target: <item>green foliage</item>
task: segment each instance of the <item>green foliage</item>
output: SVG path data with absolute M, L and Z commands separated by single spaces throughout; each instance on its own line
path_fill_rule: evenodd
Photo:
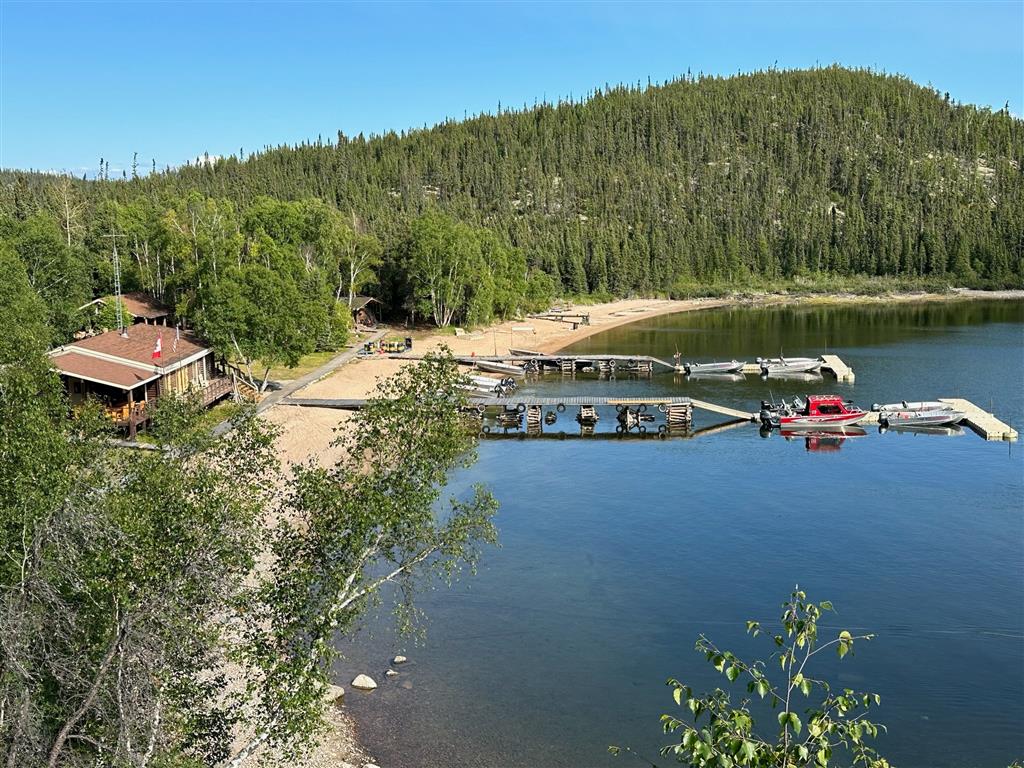
M 475 566 L 482 544 L 495 542 L 496 532 L 491 520 L 497 504 L 480 486 L 469 499 L 452 500 L 443 515 L 434 510 L 453 467 L 473 461 L 472 444 L 461 411 L 462 399 L 451 394 L 460 375 L 450 354 L 434 355 L 384 381 L 378 394 L 360 414 L 355 427 L 337 439 L 343 455 L 333 467 L 298 466 L 286 492 L 293 506 L 274 531 L 272 575 L 253 592 L 250 604 L 252 639 L 241 657 L 253 670 L 251 679 L 262 681 L 258 689 L 263 732 L 273 744 L 297 737 L 308 738 L 319 719 L 323 690 L 336 654 L 334 635 L 351 630 L 364 610 L 375 601 L 382 586 L 393 581 L 398 614 L 405 619 L 415 616 L 412 599 L 417 587 L 439 578 L 450 581 L 461 569 Z M 294 733 L 286 732 L 275 724 L 285 720 L 294 724 Z
M 249 382 L 263 390 L 270 367 L 275 364 L 295 366 L 303 355 L 314 351 L 318 334 L 327 324 L 321 314 L 322 306 L 301 293 L 298 283 L 285 271 L 275 270 L 261 264 L 254 263 L 238 267 L 232 266 L 225 270 L 220 280 L 205 290 L 201 310 L 196 313 L 196 325 L 218 352 L 243 364 L 249 373 Z M 252 367 L 257 359 L 264 364 L 262 381 L 258 381 Z
M 203 425 L 198 402 L 163 397 L 153 413 L 153 450 L 126 450 L 110 445 L 100 421 L 87 412 L 70 421 L 61 386 L 45 365 L 46 330 L 37 323 L 38 302 L 17 262 L 0 289 L 0 356 L 0 616 L 0 712 L 0 758 L 8 765 L 234 765 L 259 749 L 270 749 L 269 762 L 299 753 L 322 725 L 323 697 L 338 634 L 353 631 L 386 585 L 393 585 L 401 617 L 414 616 L 414 588 L 449 579 L 476 563 L 482 545 L 495 540 L 493 499 L 482 489 L 434 514 L 450 470 L 473 457 L 453 385 L 459 375 L 451 356 L 432 357 L 389 382 L 344 442 L 348 455 L 331 468 L 305 466 L 282 472 L 274 457 L 274 433 L 249 407 L 235 414 L 232 432 L 216 438 Z M 14 260 L 0 249 L 0 266 Z
M 121 249 L 126 289 L 144 289 L 174 305 L 187 321 L 200 309 L 202 287 L 217 280 L 227 266 L 256 261 L 276 271 L 283 256 L 295 258 L 313 282 L 326 319 L 333 313 L 326 299 L 343 300 L 370 285 L 391 313 L 446 323 L 476 323 L 538 307 L 548 295 L 717 295 L 729 291 L 848 281 L 854 289 L 881 284 L 995 288 L 1024 286 L 1024 123 L 1008 113 L 959 104 L 901 77 L 829 66 L 807 71 L 768 71 L 726 78 L 687 77 L 659 86 L 606 88 L 581 101 L 546 104 L 405 133 L 286 147 L 127 181 L 84 182 L 37 174 L 0 173 L 0 239 L 15 241 L 41 294 L 47 268 L 76 279 L 47 288 L 58 300 L 49 306 L 61 334 L 60 308 L 74 303 L 60 292 L 85 290 L 80 302 L 110 292 L 111 233 Z M 37 254 L 65 254 L 48 266 Z
M 0 282 L 0 330 L 0 366 L 23 359 L 26 352 L 42 353 L 46 350 L 51 340 L 52 333 L 46 322 L 46 305 L 30 284 L 24 265 L 8 245 L 0 242 L 0 274 L 3 278 Z
M 81 327 L 81 319 L 76 309 L 92 298 L 86 260 L 79 250 L 68 247 L 62 238 L 56 220 L 39 211 L 23 221 L 0 218 L 0 243 L 4 243 L 10 251 L 19 257 L 31 286 L 43 300 L 48 324 L 53 330 L 56 338 L 65 338 Z
M 117 304 L 120 303 L 122 312 L 122 321 L 126 326 L 134 323 L 134 317 L 124 306 L 124 302 L 112 297 L 109 301 L 105 301 L 99 305 L 92 322 L 94 328 L 102 330 L 111 330 L 117 328 Z
M 704 695 L 695 694 L 691 687 L 675 679 L 668 680 L 676 705 L 689 711 L 686 716 L 662 715 L 663 731 L 680 735 L 677 743 L 662 748 L 660 753 L 689 766 L 784 768 L 788 766 L 832 766 L 846 763 L 873 768 L 886 768 L 890 765 L 869 744 L 885 727 L 869 719 L 871 709 L 881 703 L 879 695 L 846 689 L 834 690 L 828 682 L 812 675 L 811 660 L 822 652 L 834 650 L 840 660 L 852 651 L 857 642 L 870 640 L 873 635 L 855 635 L 843 629 L 829 640 L 819 636 L 821 618 L 834 610 L 830 601 L 812 603 L 798 587 L 784 604 L 778 634 L 768 634 L 759 621 L 747 621 L 747 632 L 753 637 L 766 636 L 775 650 L 770 661 L 744 661 L 701 635 L 695 647 L 729 683 L 741 682 L 747 693 L 737 703 L 721 688 Z M 757 731 L 757 716 L 777 709 L 767 733 Z M 613 754 L 623 750 L 611 747 Z

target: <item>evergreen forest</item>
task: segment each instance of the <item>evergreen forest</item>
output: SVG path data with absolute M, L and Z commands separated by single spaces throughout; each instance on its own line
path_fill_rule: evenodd
M 175 308 L 178 316 L 227 348 L 249 329 L 275 320 L 284 329 L 254 346 L 279 348 L 281 338 L 303 337 L 290 356 L 334 347 L 344 335 L 348 299 L 357 292 L 375 295 L 393 319 L 419 322 L 476 324 L 541 308 L 559 296 L 698 295 L 711 291 L 848 285 L 1003 288 L 1024 286 L 1024 123 L 1007 111 L 970 106 L 899 76 L 835 66 L 810 70 L 760 72 L 729 77 L 685 76 L 669 83 L 606 87 L 579 99 L 508 109 L 426 128 L 370 137 L 337 135 L 294 146 L 269 147 L 161 170 L 135 157 L 131 171 L 88 179 L 7 169 L 0 176 L 0 244 L 20 257 L 60 339 L 80 325 L 77 306 L 113 291 L 112 251 L 118 249 L 123 289 L 147 291 Z

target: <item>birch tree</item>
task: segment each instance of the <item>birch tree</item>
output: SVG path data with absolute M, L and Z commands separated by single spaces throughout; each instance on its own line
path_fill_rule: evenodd
M 819 621 L 834 610 L 831 601 L 813 602 L 797 586 L 783 605 L 778 627 L 773 632 L 756 620 L 747 621 L 747 633 L 753 637 L 768 637 L 775 652 L 770 660 L 745 661 L 701 634 L 695 648 L 730 684 L 739 683 L 748 694 L 736 701 L 722 688 L 701 695 L 675 678 L 667 680 L 676 705 L 688 712 L 661 716 L 663 732 L 678 735 L 677 741 L 660 749 L 660 755 L 693 768 L 735 766 L 758 768 L 787 768 L 853 765 L 865 768 L 889 768 L 889 762 L 872 747 L 872 741 L 886 728 L 874 720 L 872 713 L 882 701 L 878 694 L 835 688 L 815 671 L 823 653 L 835 653 L 841 661 L 858 645 L 873 638 L 873 634 L 854 634 L 844 629 L 825 637 Z M 633 750 L 610 746 L 612 754 L 627 752 L 653 765 Z M 757 727 L 761 715 L 767 715 L 768 726 Z M 759 699 L 763 706 L 752 704 Z
M 74 242 L 80 240 L 86 228 L 83 220 L 86 210 L 86 205 L 75 188 L 75 181 L 69 175 L 60 175 L 47 190 L 47 195 L 50 208 L 56 216 L 65 237 L 66 246 L 70 248 Z
M 420 311 L 431 317 L 438 327 L 446 327 L 464 312 L 468 286 L 480 275 L 480 260 L 479 243 L 469 228 L 435 211 L 430 211 L 412 222 L 407 247 L 407 267 L 413 298 Z
M 394 586 L 399 616 L 414 616 L 414 590 L 474 566 L 483 545 L 494 540 L 494 500 L 481 489 L 434 514 L 450 470 L 472 459 L 472 443 L 452 387 L 458 376 L 451 357 L 433 357 L 389 383 L 341 443 L 348 455 L 330 468 L 276 466 L 272 430 L 247 409 L 226 436 L 214 438 L 197 422 L 198 406 L 186 400 L 163 399 L 154 414 L 155 451 L 128 451 L 112 446 L 97 413 L 86 410 L 69 421 L 65 396 L 43 353 L 49 333 L 23 267 L 0 249 L 0 265 L 11 278 L 0 283 L 0 556 L 0 758 L 6 766 L 238 766 L 259 755 L 271 762 L 302 752 L 319 730 L 336 637 L 359 627 L 364 612 Z

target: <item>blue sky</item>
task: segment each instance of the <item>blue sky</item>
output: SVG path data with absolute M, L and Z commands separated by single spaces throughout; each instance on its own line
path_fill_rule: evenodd
M 94 173 L 101 155 L 116 169 L 127 168 L 135 151 L 143 167 L 177 165 L 206 151 L 215 156 L 322 137 L 417 127 L 454 117 L 568 95 L 580 96 L 607 83 L 664 81 L 687 71 L 726 74 L 774 66 L 789 68 L 839 63 L 901 73 L 963 101 L 1024 112 L 1024 2 L 798 3 L 591 3 L 216 3 L 29 3 L 0 0 L 0 166 Z

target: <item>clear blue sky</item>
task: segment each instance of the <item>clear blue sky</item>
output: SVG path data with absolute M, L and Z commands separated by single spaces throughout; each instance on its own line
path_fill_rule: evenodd
M 0 166 L 94 173 L 100 157 L 108 158 L 112 171 L 127 167 L 135 150 L 143 167 L 176 165 L 205 152 L 217 155 L 316 138 L 333 139 L 339 129 L 350 135 L 421 126 L 454 117 L 568 95 L 578 96 L 607 83 L 666 80 L 688 71 L 723 74 L 769 67 L 791 68 L 838 63 L 902 73 L 964 101 L 1001 108 L 1005 102 L 1020 116 L 1024 99 L 1024 0 L 1001 2 L 641 4 L 635 3 L 468 4 L 218 3 L 29 3 L 0 0 Z

